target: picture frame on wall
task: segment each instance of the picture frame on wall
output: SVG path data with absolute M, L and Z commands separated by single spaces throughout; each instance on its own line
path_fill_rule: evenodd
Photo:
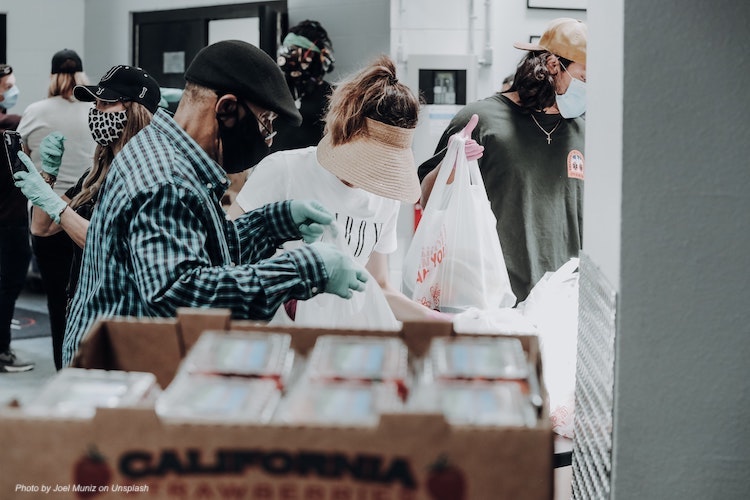
M 529 38 L 529 43 L 535 44 L 539 44 L 538 43 L 541 37 L 540 35 L 530 35 Z
M 581 10 L 586 11 L 588 0 L 527 0 L 527 8 L 534 9 L 546 9 L 569 10 Z

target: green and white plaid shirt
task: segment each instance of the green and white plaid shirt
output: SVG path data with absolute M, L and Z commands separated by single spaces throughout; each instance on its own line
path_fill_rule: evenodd
M 112 164 L 88 229 L 79 283 L 69 313 L 64 341 L 63 364 L 70 364 L 82 338 L 97 318 L 119 316 L 150 317 L 174 317 L 178 307 L 229 308 L 236 319 L 269 319 L 282 303 L 290 299 L 307 299 L 324 290 L 328 278 L 323 262 L 313 250 L 303 247 L 269 259 L 283 242 L 301 238 L 291 216 L 288 201 L 266 205 L 233 221 L 227 219 L 220 202 L 229 182 L 222 168 L 207 155 L 165 111 L 158 110 L 151 124 L 129 141 Z

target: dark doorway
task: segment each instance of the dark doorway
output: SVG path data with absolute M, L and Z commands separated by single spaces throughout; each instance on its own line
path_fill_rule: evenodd
M 253 19 L 256 32 L 247 35 L 258 40 L 258 46 L 275 59 L 281 35 L 286 32 L 288 23 L 286 0 L 162 11 L 133 13 L 133 64 L 143 68 L 153 76 L 162 87 L 184 88 L 184 72 L 199 50 L 209 44 L 209 34 L 211 21 Z
M 0 14 L 0 63 L 8 63 L 7 58 L 7 14 Z

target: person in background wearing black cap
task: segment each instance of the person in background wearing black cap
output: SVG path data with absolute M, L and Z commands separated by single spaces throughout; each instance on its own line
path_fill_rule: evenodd
M 92 138 L 87 123 L 87 116 L 90 106 L 73 98 L 73 90 L 76 85 L 88 85 L 90 81 L 84 72 L 81 59 L 74 50 L 64 49 L 52 55 L 50 78 L 47 98 L 30 104 L 24 111 L 18 130 L 21 135 L 25 150 L 35 164 L 42 166 L 41 174 L 57 194 L 61 196 L 69 189 L 73 187 L 92 162 L 96 144 Z M 46 295 L 49 316 L 55 366 L 59 370 L 61 366 L 62 341 L 65 327 L 66 292 L 73 253 L 73 243 L 65 233 L 38 236 L 34 234 L 32 221 L 32 246 Z M 59 153 L 64 146 L 65 150 L 64 159 Z
M 497 223 L 497 228 L 513 292 L 519 301 L 523 301 L 533 287 L 546 272 L 554 272 L 571 258 L 577 256 L 582 245 L 584 157 L 586 56 L 587 28 L 583 22 L 568 17 L 552 20 L 537 44 L 515 43 L 516 48 L 529 51 L 518 64 L 510 89 L 468 105 L 456 114 L 440 139 L 434 156 L 423 163 L 418 171 L 422 184 L 422 204 L 426 204 L 451 135 L 460 131 L 469 123 L 468 132 L 484 150 L 479 165 Z
M 305 20 L 292 27 L 287 34 L 277 52 L 277 63 L 284 73 L 286 81 L 302 117 L 302 123 L 297 130 L 286 130 L 284 123 L 277 127 L 279 133 L 275 139 L 271 148 L 272 152 L 315 146 L 322 139 L 324 132 L 323 118 L 328 98 L 332 91 L 332 86 L 322 77 L 334 69 L 334 54 L 331 42 L 326 31 L 317 21 Z
M 11 348 L 11 328 L 16 302 L 24 286 L 31 255 L 27 207 L 27 201 L 19 190 L 15 187 L 7 161 L 1 161 L 0 166 L 0 373 L 28 371 L 34 369 L 34 363 L 20 359 Z M 15 76 L 12 67 L 6 64 L 0 64 L 0 132 L 16 129 L 21 119 L 21 115 L 6 112 L 16 104 L 18 93 Z
M 63 368 L 62 349 L 65 325 L 65 313 L 69 301 L 76 289 L 84 245 L 90 218 L 114 157 L 133 136 L 150 123 L 160 99 L 159 85 L 149 74 L 137 67 L 118 65 L 110 69 L 96 86 L 79 85 L 71 89 L 78 101 L 85 109 L 84 124 L 88 139 L 96 145 L 94 160 L 88 159 L 89 167 L 62 196 L 58 195 L 38 172 L 28 156 L 20 155 L 30 172 L 15 174 L 17 185 L 34 205 L 31 230 L 38 240 L 53 239 L 64 242 L 71 247 L 71 255 L 66 263 L 60 262 L 59 274 L 65 274 L 61 293 L 55 295 L 54 309 L 61 309 L 63 313 L 62 329 L 59 339 L 53 336 L 53 352 L 56 368 Z M 42 154 L 43 172 L 48 169 L 44 166 L 50 162 L 58 164 L 71 153 L 70 140 L 58 133 L 52 133 L 41 141 L 42 151 L 48 150 L 46 156 Z M 52 310 L 51 298 L 48 292 L 48 305 Z
M 299 125 L 301 119 L 278 66 L 266 53 L 244 41 L 221 41 L 200 50 L 184 74 L 188 83 L 173 118 L 161 108 L 155 114 L 152 123 L 127 143 L 114 160 L 89 226 L 78 287 L 71 305 L 66 330 L 63 361 L 69 365 L 83 337 L 97 318 L 117 316 L 154 317 L 175 317 L 178 307 L 202 307 L 229 308 L 234 318 L 269 319 L 287 299 L 306 299 L 324 291 L 346 297 L 364 288 L 365 270 L 332 245 L 315 243 L 269 259 L 281 243 L 296 239 L 315 240 L 334 217 L 318 203 L 294 200 L 270 204 L 230 222 L 220 204 L 228 183 L 227 174 L 243 171 L 266 155 L 273 136 L 273 121 L 277 117 Z

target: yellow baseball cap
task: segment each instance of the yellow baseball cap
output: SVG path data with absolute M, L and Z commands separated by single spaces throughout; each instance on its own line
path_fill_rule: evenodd
M 550 22 L 550 23 L 537 44 L 522 42 L 518 42 L 514 43 L 514 47 L 522 50 L 535 51 L 547 51 L 563 58 L 586 65 L 587 25 L 581 21 L 571 18 L 557 18 Z

